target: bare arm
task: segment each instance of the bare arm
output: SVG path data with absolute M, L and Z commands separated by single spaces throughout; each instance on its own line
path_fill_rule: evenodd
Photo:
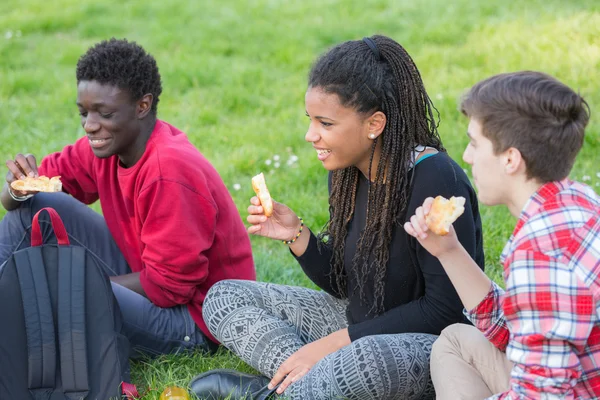
M 110 277 L 111 282 L 113 282 L 129 289 L 147 298 L 147 296 L 141 284 L 140 279 L 140 272 L 137 272 L 118 276 L 114 276 Z

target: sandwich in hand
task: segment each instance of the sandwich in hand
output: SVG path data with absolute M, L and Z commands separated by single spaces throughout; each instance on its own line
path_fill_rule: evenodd
M 18 191 L 27 192 L 58 192 L 62 191 L 62 183 L 59 176 L 49 178 L 45 176 L 40 176 L 36 178 L 31 177 L 27 177 L 21 180 L 16 180 L 11 183 L 11 188 Z
M 265 216 L 270 217 L 273 211 L 273 203 L 268 189 L 265 181 L 264 174 L 260 173 L 252 178 L 252 186 L 263 208 Z
M 441 196 L 437 196 L 434 200 L 430 210 L 426 216 L 425 221 L 429 229 L 436 234 L 443 236 L 448 234 L 451 225 L 464 211 L 465 197 L 451 197 L 449 200 Z

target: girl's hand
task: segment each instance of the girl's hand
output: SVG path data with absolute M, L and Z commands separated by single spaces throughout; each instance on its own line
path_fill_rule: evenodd
M 271 217 L 265 217 L 263 208 L 260 204 L 258 197 L 254 196 L 250 200 L 251 205 L 248 208 L 248 215 L 247 220 L 251 225 L 248 229 L 248 233 L 278 240 L 293 240 L 299 230 L 301 222 L 298 217 L 290 208 L 283 204 L 273 200 L 273 212 Z

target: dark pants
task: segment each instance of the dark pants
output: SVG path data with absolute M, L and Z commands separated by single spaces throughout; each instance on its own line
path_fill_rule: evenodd
M 109 276 L 123 275 L 132 272 L 109 231 L 103 217 L 87 206 L 68 195 L 61 193 L 39 193 L 22 204 L 19 209 L 8 212 L 0 222 L 0 268 L 14 251 L 30 246 L 30 233 L 32 219 L 36 212 L 45 207 L 52 207 L 57 211 L 65 225 L 71 244 L 78 245 L 86 248 L 98 258 Z M 129 338 L 132 349 L 132 356 L 137 356 L 141 353 L 151 355 L 170 353 L 193 349 L 197 347 L 207 350 L 214 347 L 197 326 L 189 313 L 186 305 L 169 308 L 160 308 L 143 296 L 118 284 L 112 283 L 113 291 L 118 302 L 124 319 L 124 333 Z M 45 243 L 56 242 L 47 214 L 40 215 L 40 224 Z

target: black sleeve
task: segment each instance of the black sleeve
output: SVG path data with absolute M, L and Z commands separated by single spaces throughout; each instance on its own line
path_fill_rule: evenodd
M 302 256 L 297 257 L 290 251 L 293 256 L 294 256 L 309 279 L 324 291 L 337 298 L 342 298 L 334 286 L 335 279 L 331 274 L 331 261 L 332 252 L 331 248 L 324 243 L 318 244 L 318 238 L 310 231 L 310 237 L 308 247 Z M 331 190 L 331 182 L 332 176 L 329 172 L 328 183 L 329 193 Z
M 335 279 L 331 274 L 331 264 L 330 262 L 332 251 L 330 247 L 323 243 L 319 246 L 317 237 L 311 232 L 308 246 L 304 254 L 299 257 L 295 257 L 303 270 L 310 280 L 323 290 L 334 297 L 341 298 L 334 285 Z
M 422 247 L 415 238 L 407 235 L 409 249 L 413 263 L 417 264 L 423 276 L 425 289 L 424 296 L 388 311 L 373 319 L 352 325 L 348 328 L 351 341 L 369 335 L 412 332 L 438 334 L 447 326 L 454 323 L 466 321 L 462 313 L 463 306 L 453 286 L 438 259 Z M 447 198 L 454 196 L 465 196 L 465 212 L 453 225 L 460 242 L 471 256 L 483 269 L 483 246 L 481 238 L 481 224 L 476 196 L 463 170 L 448 157 L 440 156 L 438 160 L 432 159 L 430 163 L 425 163 L 416 170 L 413 188 L 404 223 L 413 215 L 417 207 L 421 206 L 426 198 L 441 195 Z M 401 225 L 397 229 L 405 229 Z

